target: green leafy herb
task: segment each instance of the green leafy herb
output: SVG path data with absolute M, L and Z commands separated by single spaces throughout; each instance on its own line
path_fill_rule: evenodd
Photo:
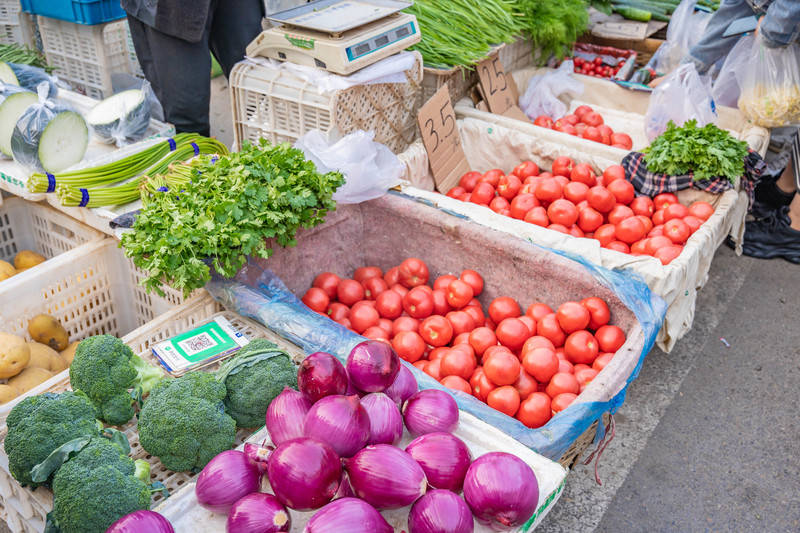
M 523 29 L 523 33 L 532 41 L 534 53 L 538 53 L 540 62 L 546 62 L 552 54 L 559 60 L 571 53 L 573 44 L 588 26 L 589 20 L 586 1 L 582 0 L 545 1 L 539 0 L 519 0 L 515 2 L 514 10 Z
M 336 208 L 331 196 L 345 181 L 339 172 L 321 174 L 302 152 L 286 144 L 272 146 L 263 138 L 258 145 L 246 144 L 241 151 L 221 157 L 202 155 L 187 164 L 177 164 L 152 185 L 162 184 L 143 197 L 144 205 L 131 231 L 122 236 L 122 246 L 137 266 L 149 273 L 143 283 L 147 289 L 163 294 L 162 284 L 167 284 L 187 294 L 210 280 L 209 263 L 223 276 L 232 278 L 250 256 L 267 258 L 273 253 L 266 239 L 274 239 L 281 247 L 296 245 L 295 235 L 299 228 L 310 228 L 323 222 L 328 211 Z
M 744 161 L 748 153 L 746 142 L 737 140 L 727 132 L 712 124 L 699 128 L 696 120 L 689 120 L 680 128 L 670 121 L 665 132 L 658 137 L 644 151 L 648 171 L 673 175 L 683 175 L 693 172 L 695 180 L 711 179 L 723 176 L 732 183 L 744 173 Z

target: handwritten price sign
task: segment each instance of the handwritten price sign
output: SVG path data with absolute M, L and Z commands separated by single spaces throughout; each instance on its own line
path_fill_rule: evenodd
M 430 166 L 437 189 L 441 192 L 446 192 L 457 183 L 461 176 L 469 170 L 456 123 L 456 118 L 446 85 L 443 85 L 420 110 L 417 118 L 421 133 L 423 143 L 427 152 Z

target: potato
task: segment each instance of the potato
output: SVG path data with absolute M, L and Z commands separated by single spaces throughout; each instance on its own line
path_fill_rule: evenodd
M 18 374 L 26 367 L 30 359 L 30 350 L 24 338 L 6 333 L 0 333 L 0 378 L 9 378 Z
M 57 351 L 65 350 L 69 343 L 69 337 L 66 331 L 54 317 L 44 314 L 40 314 L 31 319 L 28 325 L 28 331 L 34 341 L 47 345 Z
M 9 263 L 0 259 L 0 281 L 2 281 L 9 278 L 17 273 L 16 269 Z
M 47 259 L 40 254 L 29 250 L 22 250 L 14 257 L 14 266 L 18 271 L 22 271 L 37 265 L 45 261 Z
M 30 367 L 25 369 L 17 375 L 9 379 L 8 384 L 9 385 L 19 391 L 19 394 L 23 394 L 37 386 L 53 376 L 53 373 L 47 370 L 35 367 Z
M 60 352 L 60 356 L 68 368 L 71 364 L 77 347 L 80 341 L 75 341 L 70 344 L 67 348 Z
M 5 384 L 0 384 L 0 404 L 4 404 L 9 402 L 14 399 L 19 395 L 18 391 L 13 387 L 9 385 Z
M 31 354 L 30 360 L 27 367 L 38 367 L 56 373 L 64 370 L 67 366 L 64 361 L 57 352 L 45 345 L 35 342 L 29 342 L 28 344 Z

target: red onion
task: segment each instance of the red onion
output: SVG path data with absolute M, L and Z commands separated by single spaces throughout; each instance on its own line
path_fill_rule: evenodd
M 227 519 L 226 528 L 226 533 L 276 533 L 289 532 L 291 527 L 291 518 L 284 506 L 271 494 L 256 492 L 243 497 L 233 505 Z
M 399 371 L 401 364 L 398 356 L 388 343 L 379 341 L 369 340 L 360 343 L 353 348 L 349 355 L 347 362 L 347 371 L 351 381 L 356 388 L 365 392 L 382 392 L 393 383 Z
M 346 370 L 340 361 L 331 354 L 324 352 L 317 352 L 310 355 L 303 360 L 298 370 L 298 386 L 303 395 L 313 404 L 323 397 L 331 395 L 342 395 L 346 393 L 348 386 L 348 378 Z
M 343 498 L 330 503 L 321 509 L 311 517 L 302 533 L 394 533 L 393 529 L 386 521 L 380 513 L 367 503 L 357 498 Z
M 331 501 L 337 491 L 342 473 L 340 460 L 332 448 L 324 442 L 309 438 L 301 438 L 285 442 L 278 446 L 269 458 L 267 475 L 273 492 L 281 503 L 293 509 L 304 511 L 316 509 Z
M 512 528 L 522 525 L 531 517 L 537 506 L 539 493 L 537 479 L 531 467 L 514 455 L 503 452 L 490 452 L 475 460 L 467 471 L 464 483 L 464 498 L 477 519 L 493 528 Z
M 420 390 L 408 399 L 403 409 L 404 420 L 407 428 L 414 435 L 420 435 L 435 432 L 451 432 L 457 427 L 459 415 L 458 407 L 454 399 L 448 393 L 435 389 Z
M 464 478 L 471 462 L 471 454 L 464 442 L 450 433 L 437 432 L 423 435 L 412 441 L 405 449 L 421 466 L 430 485 L 438 489 L 446 489 L 457 493 L 462 489 Z
M 361 398 L 361 404 L 368 413 L 370 425 L 370 433 L 369 444 L 396 444 L 402 436 L 403 430 L 403 419 L 399 409 L 396 403 L 384 393 L 371 393 Z
M 338 489 L 333 499 L 334 500 L 351 497 L 355 497 L 355 495 L 350 484 L 349 479 L 346 473 L 347 472 L 343 472 Z
M 195 489 L 198 503 L 212 512 L 221 513 L 227 513 L 232 504 L 244 496 L 258 490 L 260 483 L 261 475 L 255 465 L 251 463 L 243 452 L 238 450 L 226 450 L 214 457 L 203 469 L 197 477 Z
M 268 459 L 272 452 L 273 448 L 265 446 L 265 443 L 260 444 L 250 443 L 249 442 L 244 444 L 244 452 L 249 462 L 255 466 L 258 470 L 259 474 L 263 475 L 266 472 L 267 468 Z
M 408 521 L 409 533 L 474 533 L 474 523 L 472 514 L 468 506 L 460 496 L 448 490 L 431 490 L 415 502 L 410 511 Z
M 410 370 L 405 365 L 401 363 L 399 372 L 395 380 L 384 392 L 387 395 L 400 406 L 411 396 L 418 391 L 418 383 Z
M 266 414 L 266 426 L 273 444 L 278 445 L 286 441 L 304 436 L 304 430 L 303 426 L 305 417 L 313 404 L 298 391 L 287 387 L 269 404 Z
M 366 410 L 361 405 L 357 396 L 334 395 L 325 397 L 314 404 L 306 416 L 304 426 L 305 436 L 317 439 L 330 445 L 340 457 L 350 457 L 367 444 L 370 437 L 370 420 Z
M 128 514 L 119 519 L 110 526 L 105 533 L 174 533 L 174 529 L 168 520 L 160 514 L 149 510 L 139 510 Z
M 344 462 L 353 490 L 357 496 L 378 509 L 393 509 L 403 507 L 412 503 L 426 492 L 427 482 L 424 472 L 418 463 L 405 451 L 387 444 L 379 444 L 367 446 L 350 459 Z

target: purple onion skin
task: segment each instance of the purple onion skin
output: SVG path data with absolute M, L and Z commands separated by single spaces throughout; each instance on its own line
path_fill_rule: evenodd
M 411 508 L 408 519 L 409 533 L 474 533 L 474 523 L 472 513 L 463 499 L 456 494 L 448 490 L 431 490 L 415 502 Z
M 369 340 L 358 344 L 353 348 L 348 357 L 346 369 L 352 383 L 358 390 L 365 392 L 382 392 L 394 382 L 401 366 L 400 359 L 394 350 L 385 342 Z
M 449 433 L 437 432 L 423 435 L 412 441 L 405 449 L 420 465 L 425 473 L 431 487 L 458 492 L 462 490 L 464 479 L 472 460 L 471 454 L 464 441 Z
M 256 492 L 243 497 L 232 506 L 226 522 L 226 533 L 282 533 L 289 532 L 291 528 L 291 517 L 283 505 L 271 494 Z
M 274 444 L 278 445 L 286 441 L 304 436 L 304 428 L 303 423 L 306 415 L 313 404 L 299 392 L 287 386 L 269 405 L 266 414 L 266 427 Z
M 459 415 L 457 404 L 453 398 L 445 392 L 433 389 L 420 390 L 409 398 L 403 408 L 403 415 L 406 426 L 411 434 L 416 436 L 436 432 L 452 432 L 457 427 Z
M 503 452 L 490 452 L 475 460 L 467 471 L 464 483 L 464 498 L 478 521 L 498 530 L 509 529 L 520 526 L 530 518 L 536 509 L 539 495 L 538 482 L 531 467 L 514 455 Z
M 325 443 L 311 438 L 301 438 L 288 441 L 278 446 L 269 458 L 267 474 L 272 489 L 275 495 L 282 504 L 292 509 L 303 511 L 317 509 L 330 502 L 337 492 L 342 473 L 340 460 L 333 449 Z
M 393 529 L 378 511 L 367 503 L 357 498 L 342 498 L 326 505 L 311 517 L 302 533 L 394 533 Z
M 400 406 L 409 398 L 418 391 L 418 383 L 410 370 L 405 365 L 401 363 L 399 372 L 395 380 L 384 392 L 387 395 Z
M 298 388 L 307 399 L 313 404 L 325 396 L 345 394 L 348 388 L 349 381 L 347 373 L 341 362 L 331 354 L 324 352 L 316 352 L 303 359 L 298 370 Z
M 355 495 L 350 484 L 349 479 L 345 471 L 344 473 L 343 471 L 339 486 L 333 500 L 336 500 L 344 498 L 355 497 Z
M 263 444 L 245 443 L 244 448 L 244 452 L 249 462 L 257 467 L 259 474 L 263 475 L 266 471 L 268 458 L 272 451 L 272 448 L 264 446 Z
M 368 443 L 370 436 L 370 420 L 368 414 L 356 395 L 350 396 L 337 395 L 326 396 L 313 405 L 306 416 L 304 426 L 304 433 L 306 437 L 310 437 L 328 443 L 340 457 L 351 457 Z
M 139 510 L 128 514 L 119 519 L 110 526 L 105 533 L 174 533 L 174 529 L 168 520 L 160 514 L 149 510 Z
M 195 492 L 199 504 L 209 510 L 216 513 L 227 513 L 235 502 L 246 495 L 259 490 L 261 475 L 256 466 L 250 462 L 245 453 L 237 450 L 226 450 L 216 456 L 205 466 L 196 479 Z
M 368 413 L 370 424 L 370 436 L 368 444 L 395 444 L 401 439 L 403 431 L 403 418 L 397 405 L 390 397 L 383 393 L 371 393 L 361 398 L 361 404 Z
M 354 494 L 379 510 L 400 508 L 411 504 L 424 494 L 427 488 L 427 481 L 424 472 L 417 462 L 405 451 L 387 444 L 379 444 L 366 447 L 350 459 L 344 462 Z

